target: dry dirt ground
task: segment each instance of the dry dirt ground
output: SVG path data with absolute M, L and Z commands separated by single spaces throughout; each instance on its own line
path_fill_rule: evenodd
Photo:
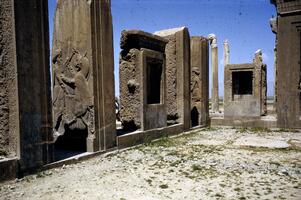
M 67 199 L 134 200 L 143 199 L 152 200 L 177 199 L 181 200 L 186 199 L 192 200 L 197 199 L 292 199 L 301 200 L 301 132 L 289 132 L 285 130 L 272 131 L 263 129 L 241 129 L 219 128 L 209 128 L 207 129 L 197 130 L 172 138 L 165 138 L 126 150 L 99 156 L 84 162 L 42 172 L 0 186 L 0 199 L 44 199 L 62 200 Z

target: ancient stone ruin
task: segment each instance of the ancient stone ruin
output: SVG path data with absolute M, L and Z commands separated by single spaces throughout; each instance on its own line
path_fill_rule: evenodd
M 181 27 L 183 28 L 178 28 L 159 31 L 153 34 L 163 37 L 168 40 L 165 51 L 166 57 L 166 96 L 167 122 L 169 125 L 182 123 L 184 125 L 184 129 L 187 130 L 190 128 L 190 87 L 189 83 L 190 77 L 190 38 L 188 29 L 185 27 Z
M 19 174 L 32 169 L 41 167 L 52 160 L 52 155 L 51 105 L 49 59 L 48 7 L 47 2 L 38 0 L 18 1 L 3 0 L 0 4 L 0 18 L 1 22 L 0 31 L 0 157 L 3 156 L 8 159 L 0 160 L 0 180 L 15 177 L 17 170 Z
M 246 127 L 301 128 L 301 69 L 300 65 L 301 39 L 301 2 L 296 0 L 271 0 L 277 9 L 277 16 L 270 21 L 272 30 L 276 34 L 275 57 L 275 101 L 276 113 L 269 120 L 263 119 L 267 113 L 267 66 L 263 63 L 261 50 L 256 51 L 252 63 L 238 64 L 230 64 L 230 52 L 228 40 L 224 42 L 224 111 L 219 107 L 218 84 L 218 47 L 216 35 L 210 33 L 207 37 L 195 36 L 190 38 L 188 28 L 184 27 L 158 31 L 153 34 L 138 30 L 124 30 L 121 35 L 121 47 L 119 68 L 120 96 L 115 98 L 113 51 L 113 30 L 110 0 L 58 0 L 55 16 L 51 60 L 49 58 L 48 6 L 47 1 L 33 0 L 20 1 L 2 0 L 0 6 L 0 180 L 12 179 L 32 171 L 58 165 L 65 162 L 56 157 L 58 150 L 86 153 L 83 157 L 94 155 L 120 148 L 124 148 L 164 136 L 174 135 L 189 130 L 192 126 L 197 128 L 211 125 L 242 126 Z M 212 79 L 211 112 L 209 117 L 209 56 L 211 52 Z M 123 125 L 121 130 L 116 131 L 116 115 Z M 53 78 L 51 86 L 50 70 Z
M 300 117 L 301 111 L 301 97 L 300 99 L 301 91 L 301 69 L 300 65 L 301 45 L 300 26 L 301 28 L 301 14 L 300 16 L 301 2 L 298 0 L 287 1 L 283 0 L 272 0 L 271 2 L 277 7 L 277 19 L 273 22 L 272 27 L 273 32 L 276 33 L 276 89 L 276 98 L 277 126 L 284 128 L 301 128 L 301 122 Z
M 259 117 L 267 112 L 266 102 L 267 98 L 266 83 L 266 65 L 262 63 L 262 54 L 261 50 L 255 51 L 255 56 L 252 63 L 240 64 L 229 64 L 225 66 L 224 103 L 224 114 L 225 118 L 229 118 L 254 117 Z
M 195 36 L 191 38 L 191 124 L 194 128 L 194 126 L 204 126 L 208 124 L 210 119 L 209 118 L 209 42 L 207 38 L 199 36 Z
M 62 148 L 73 149 L 93 152 L 109 148 L 115 146 L 116 134 L 116 127 L 115 106 L 113 53 L 112 34 L 112 25 L 110 9 L 110 3 L 96 1 L 85 1 L 79 0 L 69 1 L 59 0 L 56 9 L 52 57 L 53 81 L 53 120 L 54 136 L 56 140 L 56 145 Z
M 120 66 L 119 70 L 120 80 L 120 109 L 121 121 L 125 130 L 148 130 L 167 126 L 166 103 L 166 78 L 165 51 L 165 47 L 168 41 L 161 37 L 152 34 L 137 30 L 122 31 L 121 41 Z

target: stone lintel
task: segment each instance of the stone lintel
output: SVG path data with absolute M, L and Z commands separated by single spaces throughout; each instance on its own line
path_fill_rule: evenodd
M 121 49 L 130 49 L 134 48 L 139 49 L 144 48 L 164 53 L 165 49 L 165 46 L 168 42 L 169 41 L 159 36 L 154 35 L 140 30 L 123 30 L 121 34 L 121 42 L 120 40 Z

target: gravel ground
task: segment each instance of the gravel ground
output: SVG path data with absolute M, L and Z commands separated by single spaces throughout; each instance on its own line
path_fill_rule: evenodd
M 219 128 L 210 128 L 198 130 L 172 138 L 165 138 L 126 150 L 119 151 L 109 154 L 96 157 L 84 162 L 42 172 L 0 186 L 0 199 L 58 199 L 62 200 L 67 199 L 135 200 L 190 199 L 241 199 L 301 199 L 301 133 L 285 132 L 285 130 L 275 132 L 263 129 L 241 129 Z M 288 145 L 278 146 L 279 141 L 288 143 Z M 260 145 L 251 146 L 261 139 Z M 264 146 L 267 140 L 269 149 Z M 252 140 L 249 145 L 247 140 Z M 275 148 L 271 143 L 275 142 Z

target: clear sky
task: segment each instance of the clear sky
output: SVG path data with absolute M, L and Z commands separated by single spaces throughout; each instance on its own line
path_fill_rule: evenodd
M 264 62 L 267 64 L 268 72 L 268 96 L 272 96 L 274 92 L 274 52 L 275 36 L 271 31 L 269 24 L 269 19 L 277 14 L 274 6 L 270 4 L 270 0 L 112 0 L 113 27 L 114 31 L 114 50 L 115 72 L 115 81 L 116 95 L 119 95 L 119 75 L 118 71 L 119 67 L 120 37 L 121 31 L 125 29 L 138 29 L 152 33 L 159 30 L 185 26 L 189 28 L 190 36 L 206 36 L 211 33 L 217 35 L 219 56 L 219 94 L 223 97 L 223 66 L 222 62 L 223 52 L 223 41 L 228 38 L 230 45 L 230 64 L 252 62 L 254 52 L 258 49 L 262 49 Z M 56 0 L 49 0 L 50 37 L 52 42 L 53 22 L 56 4 Z M 210 83 L 211 81 L 211 70 L 210 72 Z

